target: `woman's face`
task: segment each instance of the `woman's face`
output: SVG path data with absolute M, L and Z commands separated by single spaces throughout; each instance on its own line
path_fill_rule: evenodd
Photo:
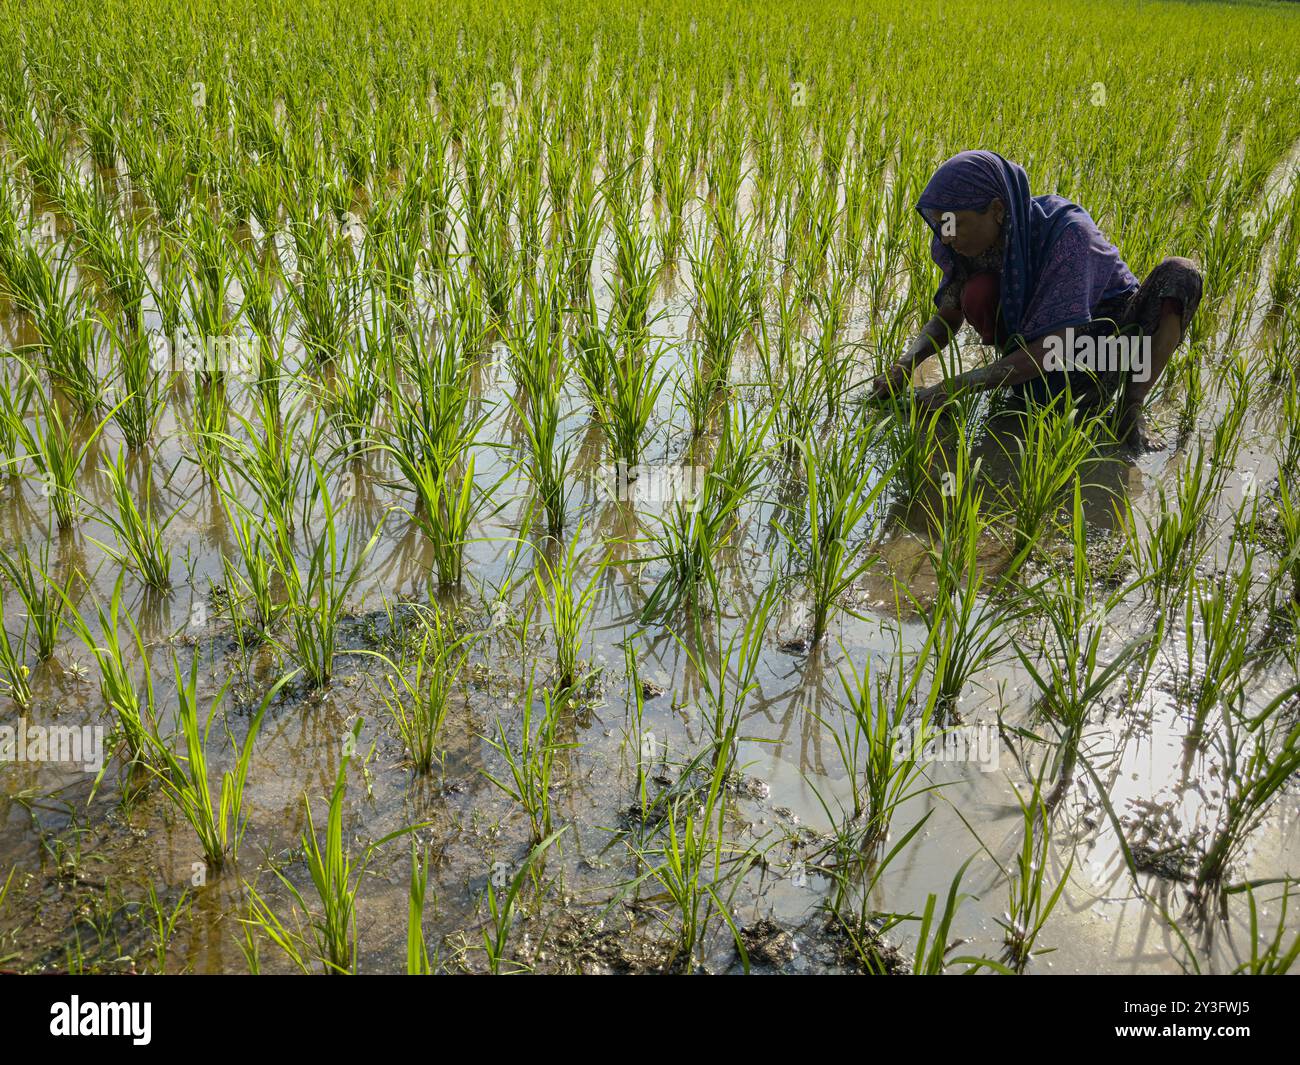
M 992 246 L 997 240 L 1005 214 L 1005 206 L 999 198 L 994 198 L 983 211 L 967 210 L 948 211 L 930 210 L 925 213 L 939 232 L 941 241 L 959 254 L 968 257 L 978 256 Z

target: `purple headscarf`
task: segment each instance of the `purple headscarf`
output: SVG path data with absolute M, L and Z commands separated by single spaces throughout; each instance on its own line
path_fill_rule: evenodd
M 917 211 L 984 210 L 993 198 L 1000 198 L 1007 208 L 1004 223 L 1005 249 L 1000 282 L 1000 311 L 1009 336 L 1020 335 L 1027 343 L 1053 331 L 1090 322 L 1092 309 L 1104 300 L 1136 290 L 1138 283 L 1114 246 L 1104 237 L 1085 209 L 1057 195 L 1031 196 L 1025 169 L 988 150 L 963 151 L 939 165 L 916 204 Z M 954 251 L 941 242 L 939 228 L 921 213 L 934 234 L 930 253 L 948 283 L 957 265 Z

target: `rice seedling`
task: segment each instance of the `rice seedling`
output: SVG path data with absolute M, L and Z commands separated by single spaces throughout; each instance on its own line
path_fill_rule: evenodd
M 200 655 L 193 653 L 188 676 L 183 673 L 179 660 L 172 656 L 179 705 L 177 711 L 185 753 L 179 756 L 156 731 L 148 736 L 152 751 L 151 771 L 157 775 L 162 788 L 197 834 L 207 867 L 217 871 L 236 856 L 250 816 L 244 805 L 244 793 L 254 747 L 266 711 L 281 689 L 294 677 L 292 673 L 282 676 L 265 694 L 250 720 L 243 745 L 235 749 L 235 766 L 222 773 L 215 801 L 210 783 L 208 743 L 210 732 L 229 683 L 222 685 L 213 698 L 204 722 L 200 727 L 198 684 Z
M 851 849 L 856 853 L 869 853 L 888 837 L 892 815 L 905 801 L 932 788 L 920 782 L 925 772 L 924 752 L 936 733 L 932 722 L 940 688 L 931 685 L 929 696 L 914 714 L 914 699 L 928 662 L 930 646 L 928 641 L 909 670 L 902 665 L 902 655 L 898 655 L 899 669 L 874 670 L 868 657 L 860 671 L 850 662 L 839 671 L 848 708 L 847 721 L 830 731 L 852 786 L 851 805 L 842 818 L 831 818 L 853 834 Z
M 39 554 L 35 558 L 27 545 L 21 543 L 15 546 L 12 554 L 0 549 L 0 569 L 21 602 L 24 613 L 24 633 L 34 641 L 37 660 L 44 662 L 51 659 L 57 647 L 66 609 L 72 601 L 76 572 L 69 567 L 61 581 L 55 577 L 50 558 L 50 537 L 40 541 Z
M 414 840 L 411 847 L 411 872 L 408 890 L 407 975 L 429 975 L 437 971 L 437 961 L 430 958 L 423 928 L 423 919 L 427 890 L 428 856 L 421 860 Z
M 138 504 L 131 486 L 123 452 L 119 450 L 116 460 L 104 467 L 103 471 L 109 482 L 116 513 L 104 510 L 101 519 L 115 535 L 117 546 L 100 545 L 108 555 L 121 565 L 132 569 L 146 586 L 160 592 L 165 592 L 171 588 L 171 550 L 167 545 L 165 535 L 168 526 L 176 515 L 176 511 L 160 522 L 155 513 L 151 471 L 147 471 L 141 480 L 141 499 Z
M 148 765 L 154 749 L 150 739 L 157 726 L 157 708 L 150 659 L 138 627 L 130 614 L 122 611 L 122 577 L 115 584 L 107 609 L 102 603 L 96 604 L 100 633 L 96 635 L 84 617 L 69 599 L 64 602 L 70 625 L 97 662 L 100 674 L 99 689 L 104 708 L 114 719 L 116 744 L 124 748 L 132 764 Z M 141 680 L 137 684 L 132 656 L 141 664 Z M 123 620 L 131 643 L 124 645 Z
M 1078 408 L 1068 404 L 1068 396 L 1061 395 L 1048 403 L 1033 405 L 1019 421 L 1020 432 L 1015 437 L 1016 481 L 1004 499 L 1011 536 L 1013 568 L 1023 562 L 1051 527 L 1071 483 L 1078 478 L 1081 467 L 1092 453 L 1099 420 L 1095 417 L 1081 417 Z
M 806 484 L 805 509 L 807 536 L 805 541 L 802 525 L 795 531 L 779 526 L 799 561 L 799 576 L 807 587 L 811 601 L 811 639 L 814 644 L 823 639 L 829 622 L 845 594 L 876 559 L 867 547 L 874 534 L 874 529 L 861 527 L 878 507 L 889 476 L 873 469 L 869 458 L 880 437 L 873 429 L 862 425 L 841 436 L 798 441 Z
M 1017 853 L 1012 873 L 1008 877 L 1008 907 L 1000 922 L 1004 930 L 1008 964 L 1016 973 L 1023 973 L 1030 959 L 1051 951 L 1034 949 L 1039 936 L 1061 897 L 1073 865 L 1073 858 L 1066 866 L 1054 888 L 1047 883 L 1047 869 L 1050 861 L 1052 836 L 1049 810 L 1036 787 L 1028 802 L 1017 791 L 1016 796 L 1022 812 L 1023 825 L 1021 846 Z
M 317 908 L 311 908 L 304 893 L 277 867 L 274 872 L 296 905 L 296 913 L 306 914 L 307 930 L 303 930 L 300 918 L 294 929 L 287 928 L 261 893 L 251 884 L 245 884 L 248 894 L 248 916 L 242 919 L 250 934 L 263 933 L 303 972 L 309 972 L 308 959 L 316 960 L 328 975 L 355 974 L 357 961 L 356 912 L 357 897 L 365 872 L 376 851 L 389 842 L 424 826 L 418 824 L 405 827 L 367 845 L 359 858 L 354 858 L 343 842 L 343 803 L 346 791 L 346 773 L 352 755 L 344 753 L 330 794 L 324 836 L 318 835 L 311 810 L 310 797 L 304 796 L 305 825 L 300 845 Z M 246 945 L 245 956 L 256 958 L 256 945 Z M 357 722 L 353 737 L 359 732 L 361 722 Z
M 487 743 L 503 757 L 509 770 L 509 777 L 494 775 L 486 770 L 480 770 L 486 778 L 522 808 L 529 821 L 533 843 L 539 844 L 551 836 L 553 827 L 552 790 L 555 784 L 556 754 L 578 745 L 559 741 L 557 737 L 561 714 L 569 701 L 569 689 L 561 688 L 556 693 L 544 688 L 541 695 L 542 707 L 541 716 L 536 718 L 534 676 L 531 672 L 521 699 L 520 739 L 517 745 L 511 743 L 499 715 L 495 719 L 495 737 L 484 737 Z
M 378 542 L 382 526 L 382 520 L 364 545 L 358 546 L 350 529 L 340 541 L 338 520 L 341 508 L 335 505 L 322 469 L 313 460 L 311 464 L 315 488 L 308 498 L 320 504 L 320 524 L 307 535 L 305 566 L 299 559 L 292 541 L 283 529 L 263 530 L 267 551 L 284 589 L 286 617 L 292 649 L 307 683 L 314 688 L 324 688 L 333 675 L 341 619 L 347 599 L 359 579 L 364 564 Z
M 1276 928 L 1272 936 L 1266 939 L 1261 935 L 1259 913 L 1254 890 L 1250 885 L 1246 886 L 1249 907 L 1250 957 L 1237 966 L 1233 974 L 1250 975 L 1287 975 L 1300 955 L 1300 934 L 1296 935 L 1288 948 L 1285 941 L 1287 929 L 1286 915 L 1291 896 L 1291 881 L 1284 885 Z
M 668 925 L 675 941 L 671 964 L 679 960 L 688 973 L 698 964 L 697 952 L 703 944 L 715 919 L 722 919 L 744 959 L 744 945 L 731 913 L 730 903 L 736 886 L 756 856 L 750 851 L 725 842 L 724 825 L 728 803 L 724 783 L 729 772 L 726 761 L 717 758 L 702 795 L 688 794 L 674 798 L 659 842 L 651 848 L 627 844 L 639 862 L 648 868 L 624 888 L 635 888 L 649 881 L 659 886 L 668 905 L 661 919 Z
M 646 562 L 663 561 L 668 567 L 642 607 L 642 618 L 651 619 L 687 606 L 694 608 L 717 599 L 719 587 L 718 558 L 739 525 L 741 510 L 762 477 L 766 432 L 772 421 L 770 411 L 762 420 L 754 419 L 742 405 L 730 408 L 715 449 L 707 467 L 677 467 L 667 516 L 652 514 L 658 528 L 650 536 L 657 550 Z
M 1163 484 L 1157 485 L 1154 508 L 1140 531 L 1132 523 L 1128 526 L 1129 552 L 1139 571 L 1149 584 L 1158 608 L 1168 608 L 1177 605 L 1177 593 L 1185 588 L 1207 549 L 1202 533 L 1222 485 L 1222 477 L 1213 473 L 1206 459 L 1203 443 L 1199 442 L 1196 450 L 1179 469 L 1172 492 Z
M 589 619 L 600 579 L 610 559 L 608 555 L 603 556 L 582 586 L 577 583 L 585 557 L 577 552 L 578 536 L 574 535 L 567 546 L 558 551 L 554 562 L 543 552 L 537 553 L 538 564 L 534 571 L 534 586 L 538 597 L 544 605 L 551 624 L 556 650 L 555 676 L 558 688 L 562 691 L 575 687 L 578 682 L 578 657 L 583 645 L 582 631 Z
M 1223 707 L 1217 749 L 1224 762 L 1225 795 L 1214 826 L 1211 830 L 1195 873 L 1195 885 L 1203 900 L 1207 900 L 1220 891 L 1225 877 L 1242 853 L 1249 839 L 1300 767 L 1300 726 L 1289 712 L 1300 689 L 1300 685 L 1292 685 L 1272 698 L 1260 711 L 1251 714 L 1240 701 Z
M 414 669 L 410 670 L 383 655 L 376 655 L 391 671 L 384 676 L 385 688 L 376 689 L 404 744 L 413 769 L 418 773 L 427 773 L 442 760 L 441 733 L 450 705 L 452 696 L 473 647 L 470 635 L 456 635 L 451 619 L 436 604 L 417 613 L 421 641 L 414 655 Z
M 1122 603 L 1129 587 L 1102 591 L 1095 586 L 1089 555 L 1081 492 L 1077 482 L 1074 490 L 1069 558 L 1047 578 L 1025 592 L 1036 609 L 1034 617 L 1043 628 L 1036 648 L 1026 640 L 1015 644 L 1016 653 L 1039 693 L 1038 710 L 1054 732 L 1057 740 L 1052 772 L 1057 784 L 1044 801 L 1050 810 L 1058 803 L 1073 779 L 1090 709 L 1139 655 L 1156 634 L 1150 632 L 1127 642 L 1107 659 L 1103 654 L 1108 616 Z
M 35 385 L 36 415 L 30 424 L 7 403 L 5 413 L 25 458 L 33 464 L 39 476 L 42 494 L 49 500 L 51 511 L 60 532 L 70 530 L 80 517 L 82 496 L 78 490 L 80 472 L 86 458 L 113 413 L 111 412 L 88 430 L 66 419 L 58 398 L 43 391 L 33 369 L 20 359 L 20 364 Z
M 493 975 L 502 975 L 503 964 L 507 962 L 506 952 L 521 891 L 526 880 L 536 876 L 536 868 L 547 851 L 568 828 L 557 831 L 535 845 L 508 884 L 504 895 L 499 896 L 490 878 L 483 893 L 487 902 L 489 919 L 482 932 L 483 946 L 489 972 Z
M 24 615 L 21 633 L 18 638 L 16 648 L 5 621 L 11 616 L 5 609 L 4 587 L 0 584 L 0 618 L 6 620 L 0 622 L 0 688 L 20 710 L 27 710 L 32 704 L 33 695 L 30 682 L 31 671 L 24 660 L 31 624 L 30 618 Z

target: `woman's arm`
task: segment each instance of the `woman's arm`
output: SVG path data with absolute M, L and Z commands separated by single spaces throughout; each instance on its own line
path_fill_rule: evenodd
M 1017 349 L 988 365 L 959 374 L 930 388 L 916 390 L 915 400 L 928 407 L 941 406 L 959 391 L 983 391 L 1000 387 L 1016 385 L 1035 378 L 1043 372 L 1043 361 L 1046 348 L 1052 339 L 1062 337 L 1064 333 L 1050 333 L 1028 344 L 1022 343 Z

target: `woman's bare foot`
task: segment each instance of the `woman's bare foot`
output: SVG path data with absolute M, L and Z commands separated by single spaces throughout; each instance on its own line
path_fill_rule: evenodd
M 1117 438 L 1121 446 L 1136 456 L 1153 451 L 1163 450 L 1166 446 L 1165 442 L 1150 435 L 1144 416 L 1139 413 L 1122 419 L 1117 434 Z

